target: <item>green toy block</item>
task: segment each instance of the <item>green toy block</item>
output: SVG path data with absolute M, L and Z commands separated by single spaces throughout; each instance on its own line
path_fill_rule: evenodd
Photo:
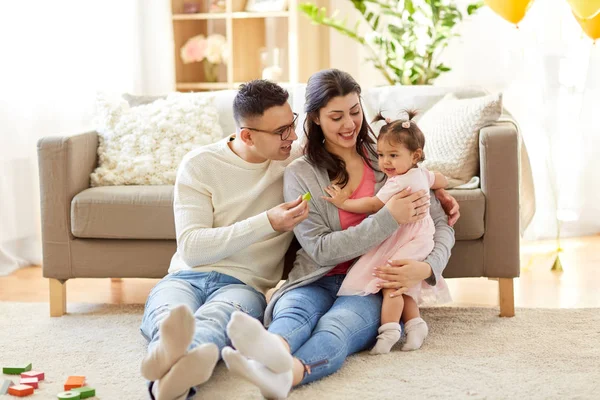
M 7 394 L 8 390 L 9 387 L 14 385 L 14 383 L 10 380 L 3 380 L 1 384 L 0 385 L 0 395 L 4 395 Z
M 312 196 L 311 196 L 310 192 L 308 192 L 303 195 L 302 196 L 302 200 L 308 201 L 311 200 Z
M 19 375 L 24 372 L 31 371 L 32 367 L 32 366 L 31 362 L 29 364 L 25 366 L 21 366 L 3 367 L 3 372 L 4 374 L 13 375 Z
M 60 400 L 81 400 L 80 393 L 70 390 L 72 391 L 67 391 L 59 393 L 58 392 L 57 398 Z
M 95 396 L 95 389 L 90 387 L 85 387 L 79 388 L 75 388 L 71 389 L 71 391 L 80 393 L 80 399 L 84 399 Z

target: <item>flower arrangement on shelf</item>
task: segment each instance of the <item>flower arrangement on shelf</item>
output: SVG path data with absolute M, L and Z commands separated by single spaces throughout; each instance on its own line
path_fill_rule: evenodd
M 182 60 L 184 64 L 199 62 L 203 63 L 205 82 L 216 82 L 218 79 L 219 66 L 227 62 L 227 50 L 228 48 L 226 39 L 223 35 L 217 34 L 212 34 L 207 37 L 203 35 L 198 35 L 191 38 L 182 46 L 180 54 Z

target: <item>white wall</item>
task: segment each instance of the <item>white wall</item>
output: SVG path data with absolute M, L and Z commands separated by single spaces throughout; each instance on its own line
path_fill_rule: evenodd
M 332 68 L 337 68 L 345 71 L 351 74 L 359 83 L 363 87 L 386 84 L 386 80 L 382 76 L 371 64 L 363 61 L 368 56 L 368 52 L 360 45 L 352 39 L 345 36 L 332 29 L 331 28 L 330 39 L 330 64 Z M 353 27 L 356 22 L 362 19 L 360 13 L 356 11 L 352 4 L 349 0 L 330 0 L 329 12 L 339 9 L 339 17 L 343 19 L 345 15 L 348 16 L 348 26 Z M 362 26 L 363 32 L 366 32 L 367 25 L 363 21 Z

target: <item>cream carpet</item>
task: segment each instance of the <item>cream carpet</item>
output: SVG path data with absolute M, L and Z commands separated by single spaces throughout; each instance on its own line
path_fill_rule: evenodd
M 497 310 L 488 308 L 433 308 L 423 310 L 423 315 L 430 325 L 430 336 L 421 350 L 409 353 L 394 350 L 390 355 L 375 357 L 364 354 L 352 357 L 338 373 L 318 382 L 293 391 L 289 399 L 389 399 L 408 398 L 529 399 L 600 398 L 600 309 L 558 310 L 534 309 L 519 309 L 514 319 L 497 318 Z M 69 314 L 60 318 L 48 318 L 48 304 L 30 303 L 0 303 L 0 366 L 22 362 L 32 362 L 34 369 L 46 372 L 46 380 L 30 399 L 55 399 L 68 375 L 85 375 L 89 384 L 97 389 L 97 398 L 107 400 L 146 399 L 144 381 L 139 375 L 139 363 L 145 352 L 145 343 L 138 330 L 142 312 L 142 305 L 105 305 L 69 304 Z M 220 362 L 211 381 L 200 389 L 197 399 L 261 399 L 259 393 L 253 386 L 235 379 Z

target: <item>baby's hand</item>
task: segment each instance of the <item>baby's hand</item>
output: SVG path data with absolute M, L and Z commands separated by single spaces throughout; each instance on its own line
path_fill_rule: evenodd
M 342 190 L 336 185 L 332 185 L 323 189 L 332 197 L 323 196 L 322 198 L 327 201 L 333 204 L 338 208 L 342 208 L 344 203 L 350 196 L 347 191 Z

